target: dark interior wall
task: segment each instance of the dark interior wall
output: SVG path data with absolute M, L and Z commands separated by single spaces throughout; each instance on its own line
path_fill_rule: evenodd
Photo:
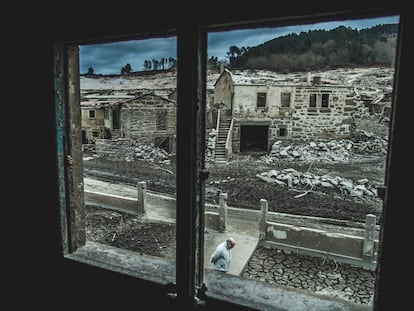
M 269 126 L 257 125 L 241 125 L 240 130 L 241 131 L 240 138 L 240 152 L 257 151 L 268 152 L 268 136 Z
M 410 163 L 406 145 L 413 139 L 407 135 L 412 131 L 409 122 L 411 95 L 408 91 L 408 77 L 411 73 L 409 43 L 409 25 L 413 15 L 397 1 L 385 4 L 378 2 L 333 2 L 329 4 L 313 1 L 307 5 L 287 4 L 275 10 L 243 5 L 226 9 L 222 3 L 217 7 L 209 3 L 178 7 L 171 3 L 146 6 L 140 3 L 135 11 L 125 7 L 116 8 L 102 4 L 98 7 L 74 6 L 70 3 L 60 6 L 25 8 L 31 14 L 17 15 L 19 31 L 12 34 L 12 40 L 6 42 L 12 58 L 7 61 L 14 66 L 10 80 L 13 88 L 14 103 L 22 108 L 20 121 L 26 134 L 19 135 L 17 153 L 13 158 L 16 168 L 7 183 L 15 190 L 20 188 L 24 195 L 12 196 L 7 207 L 14 211 L 16 218 L 3 218 L 12 225 L 4 239 L 11 239 L 10 248 L 5 248 L 4 256 L 9 258 L 4 268 L 9 276 L 6 282 L 9 297 L 16 310 L 19 305 L 28 305 L 32 308 L 71 309 L 83 309 L 87 307 L 123 310 L 135 304 L 148 303 L 156 310 L 170 309 L 172 304 L 164 295 L 165 289 L 156 287 L 145 282 L 63 259 L 60 255 L 60 235 L 58 210 L 59 192 L 56 169 L 55 119 L 53 85 L 53 41 L 58 40 L 70 40 L 87 39 L 103 35 L 129 34 L 135 31 L 181 27 L 193 27 L 199 24 L 251 20 L 258 18 L 265 18 L 339 12 L 356 13 L 374 9 L 379 13 L 402 13 L 404 26 L 401 56 L 401 76 L 398 80 L 398 98 L 407 100 L 407 105 L 400 105 L 394 112 L 395 121 L 393 125 L 390 168 L 387 176 L 389 189 L 385 199 L 388 204 L 384 211 L 379 276 L 377 287 L 380 294 L 376 297 L 376 310 L 388 310 L 388 304 L 393 305 L 393 310 L 404 310 L 405 306 L 411 304 L 405 284 L 407 273 L 411 268 L 407 254 L 412 234 L 405 225 L 407 210 L 413 201 L 408 186 L 401 178 L 408 175 L 404 163 Z M 241 310 L 241 308 L 217 302 L 211 303 L 209 309 Z M 35 139 L 36 147 L 28 147 Z M 407 243 L 401 249 L 401 243 Z

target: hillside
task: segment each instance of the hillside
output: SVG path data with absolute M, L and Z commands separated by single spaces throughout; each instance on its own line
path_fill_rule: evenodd
M 340 26 L 331 30 L 312 30 L 298 34 L 293 33 L 285 36 L 278 37 L 257 46 L 249 48 L 233 46 L 229 48 L 229 65 L 233 70 L 242 68 L 257 69 L 265 69 L 284 72 L 316 70 L 322 69 L 352 67 L 389 66 L 394 64 L 398 28 L 398 24 L 385 24 L 366 29 L 358 30 Z

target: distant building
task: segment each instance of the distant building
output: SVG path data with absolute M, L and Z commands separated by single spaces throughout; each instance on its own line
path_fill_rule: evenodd
M 162 96 L 151 93 L 144 93 L 137 96 L 122 94 L 117 94 L 112 96 L 101 94 L 106 92 L 102 90 L 99 94 L 95 94 L 84 97 L 81 103 L 82 123 L 82 139 L 84 144 L 92 144 L 98 139 L 125 138 L 130 138 L 140 143 L 150 145 L 152 144 L 169 152 L 175 152 L 176 114 L 176 101 L 167 97 Z M 173 92 L 171 97 L 174 98 L 176 92 Z
M 120 105 L 120 118 L 121 130 L 124 137 L 131 138 L 143 144 L 152 144 L 169 152 L 175 152 L 176 140 L 175 142 L 176 132 L 176 112 L 177 110 L 175 101 L 167 98 L 152 94 L 145 94 L 126 101 Z
M 258 74 L 248 76 L 234 74 L 224 68 L 213 84 L 209 84 L 206 89 L 206 129 L 218 128 L 215 146 L 215 158 L 228 159 L 233 152 L 258 151 L 267 152 L 277 140 L 298 140 L 311 139 L 326 140 L 346 138 L 350 137 L 355 107 L 353 85 L 340 85 L 337 81 L 325 80 L 318 76 L 308 76 L 288 80 L 271 75 L 265 76 Z M 142 82 L 149 86 L 146 76 L 140 83 L 135 76 L 126 81 L 113 79 L 86 79 L 85 87 L 81 92 L 82 128 L 83 144 L 94 143 L 96 139 L 131 138 L 140 143 L 153 145 L 169 152 L 175 151 L 176 116 L 176 87 L 171 87 L 174 77 L 171 72 L 163 81 L 161 76 L 154 81 L 161 81 L 156 89 L 138 89 Z M 159 88 L 166 80 L 168 87 Z
M 214 86 L 214 96 L 211 114 L 220 120 L 219 132 L 216 147 L 216 154 L 221 153 L 228 158 L 232 152 L 256 151 L 269 151 L 273 143 L 279 140 L 289 140 L 318 139 L 322 140 L 346 138 L 350 136 L 351 126 L 354 112 L 353 89 L 352 85 L 339 85 L 334 81 L 323 81 L 320 76 L 315 76 L 311 79 L 310 75 L 300 81 L 275 81 L 254 78 L 239 80 L 229 70 L 223 70 Z

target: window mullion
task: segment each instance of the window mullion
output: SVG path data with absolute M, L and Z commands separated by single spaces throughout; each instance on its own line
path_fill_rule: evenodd
M 177 30 L 177 125 L 177 150 L 176 154 L 177 176 L 177 193 L 176 200 L 177 204 L 176 229 L 176 286 L 177 298 L 185 304 L 191 304 L 194 300 L 195 295 L 196 247 L 196 203 L 197 161 L 197 121 L 197 84 L 198 60 L 197 56 L 198 49 L 197 42 L 198 34 L 196 28 L 185 25 Z
M 197 163 L 196 202 L 196 244 L 196 261 L 197 265 L 196 276 L 196 284 L 198 291 L 198 296 L 203 298 L 205 289 L 204 280 L 204 242 L 205 204 L 204 200 L 205 192 L 205 181 L 208 177 L 208 172 L 206 171 L 204 159 L 205 159 L 205 152 L 206 124 L 205 120 L 206 114 L 207 65 L 207 32 L 203 29 L 199 29 L 198 34 L 197 46 L 198 50 L 197 91 L 198 91 L 196 127 L 197 131 L 196 144 Z

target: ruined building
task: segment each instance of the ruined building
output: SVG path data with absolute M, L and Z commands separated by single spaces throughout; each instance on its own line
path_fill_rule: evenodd
M 138 90 L 133 91 L 129 90 L 105 90 L 84 92 L 82 98 L 81 104 L 82 124 L 82 144 L 94 144 L 97 139 L 106 139 L 129 138 L 143 144 L 152 145 L 161 148 L 168 152 L 175 152 L 176 112 L 176 107 L 175 92 L 168 89 L 163 92 L 158 91 Z
M 293 80 L 272 80 L 254 77 L 244 77 L 232 74 L 229 70 L 224 70 L 218 78 L 214 86 L 214 104 L 212 105 L 215 110 L 212 114 L 218 122 L 218 138 L 216 146 L 216 152 L 221 152 L 220 148 L 226 148 L 226 158 L 233 152 L 254 151 L 268 151 L 274 142 L 281 140 L 298 140 L 314 138 L 319 140 L 349 138 L 354 110 L 353 93 L 353 87 L 349 85 L 340 85 L 334 81 L 324 81 L 318 76 L 308 76 L 303 79 Z

